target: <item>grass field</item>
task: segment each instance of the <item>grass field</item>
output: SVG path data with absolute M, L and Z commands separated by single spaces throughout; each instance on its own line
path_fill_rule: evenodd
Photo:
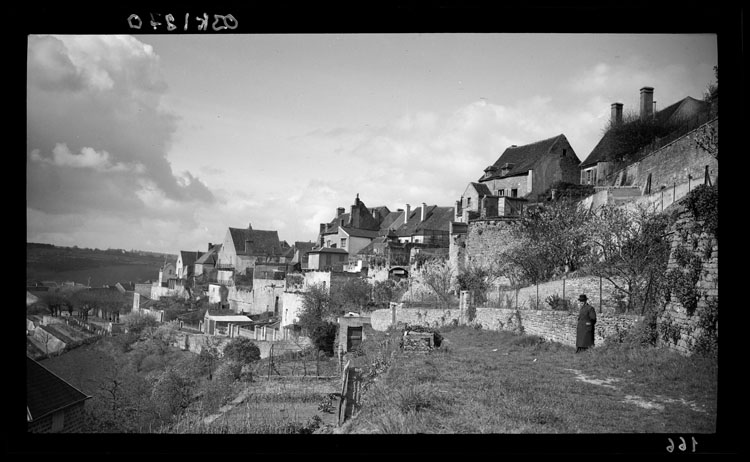
M 400 353 L 387 371 L 368 387 L 363 396 L 362 411 L 339 431 L 346 433 L 495 433 L 506 434 L 529 433 L 537 434 L 624 433 L 713 433 L 716 428 L 717 402 L 717 366 L 715 360 L 687 358 L 665 350 L 599 346 L 582 354 L 574 354 L 574 348 L 542 341 L 536 337 L 461 327 L 444 331 L 444 345 L 428 354 Z
M 82 249 L 65 247 L 43 246 L 32 244 L 27 244 L 27 252 L 26 271 L 27 281 L 42 281 L 49 280 L 61 282 L 70 281 L 86 284 L 91 277 L 91 286 L 101 286 L 105 284 L 113 284 L 117 282 L 135 282 L 157 279 L 159 268 L 167 257 L 172 262 L 176 261 L 176 256 L 162 256 L 129 252 Z

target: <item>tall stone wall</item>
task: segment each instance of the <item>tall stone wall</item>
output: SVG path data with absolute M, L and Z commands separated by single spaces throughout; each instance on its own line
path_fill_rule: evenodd
M 486 220 L 476 220 L 468 223 L 468 230 L 465 239 L 465 259 L 464 264 L 477 264 L 483 266 L 487 266 L 497 259 L 498 255 L 510 247 L 514 240 L 510 233 L 510 226 L 513 220 L 505 219 L 490 219 Z
M 701 128 L 690 132 L 642 159 L 637 164 L 637 171 L 634 176 L 634 184 L 640 186 L 645 185 L 648 175 L 652 174 L 652 191 L 659 190 L 660 186 L 670 187 L 675 183 L 686 183 L 689 175 L 693 178 L 703 178 L 705 171 L 705 167 L 709 165 L 709 171 L 712 176 L 718 171 L 718 163 L 717 159 L 705 151 L 697 147 L 695 139 L 701 132 Z M 718 119 L 705 125 L 718 129 Z
M 685 248 L 691 255 L 701 259 L 701 272 L 695 287 L 699 296 L 695 309 L 691 314 L 676 295 L 672 295 L 664 311 L 657 320 L 657 325 L 660 332 L 659 343 L 684 354 L 691 354 L 705 332 L 700 325 L 711 303 L 718 303 L 718 241 L 715 236 L 701 229 L 702 222 L 697 222 L 690 211 L 681 205 L 677 212 L 678 216 L 673 228 L 670 258 L 667 271 L 684 270 L 677 260 L 677 247 Z

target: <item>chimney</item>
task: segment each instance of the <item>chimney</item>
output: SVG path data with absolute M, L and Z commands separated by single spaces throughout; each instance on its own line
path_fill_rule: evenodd
M 622 114 L 623 104 L 616 102 L 617 103 L 612 103 L 611 108 L 611 126 L 616 126 L 622 124 Z
M 421 222 L 425 221 L 426 215 L 426 207 L 427 209 L 426 203 L 422 203 L 421 208 L 421 217 L 420 222 Z
M 251 230 L 253 229 L 251 225 L 251 223 L 248 224 L 248 229 Z
M 208 244 L 208 251 L 211 251 L 213 245 L 210 241 Z
M 346 212 L 344 207 L 338 207 L 337 210 L 336 217 L 338 217 Z
M 411 204 L 406 204 L 405 214 L 404 219 L 404 224 L 406 225 L 408 222 L 411 210 L 410 205 Z
M 653 116 L 653 97 L 654 87 L 644 87 L 640 89 L 640 119 L 644 120 Z

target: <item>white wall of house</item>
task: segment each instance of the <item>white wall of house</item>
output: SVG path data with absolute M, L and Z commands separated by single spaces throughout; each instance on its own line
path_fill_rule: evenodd
M 302 310 L 303 304 L 303 294 L 299 292 L 283 292 L 283 308 L 281 311 L 281 325 L 282 327 L 293 324 L 299 320 L 299 315 Z

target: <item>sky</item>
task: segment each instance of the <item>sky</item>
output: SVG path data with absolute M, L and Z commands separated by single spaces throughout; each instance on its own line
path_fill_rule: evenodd
M 357 195 L 369 207 L 386 206 L 391 210 L 422 205 L 453 206 L 465 189 L 512 144 L 522 145 L 564 134 L 581 161 L 586 158 L 600 138 L 614 102 L 624 103 L 624 112 L 637 111 L 641 86 L 653 86 L 657 111 L 689 95 L 700 100 L 707 85 L 715 81 L 714 67 L 718 62 L 715 34 L 511 34 L 477 33 L 351 34 L 73 35 L 29 35 L 27 58 L 27 147 L 26 157 L 27 241 L 67 246 L 132 249 L 176 253 L 182 250 L 202 250 L 224 239 L 229 227 L 274 230 L 289 243 L 316 240 L 320 223 L 332 221 L 337 207 L 349 208 Z

